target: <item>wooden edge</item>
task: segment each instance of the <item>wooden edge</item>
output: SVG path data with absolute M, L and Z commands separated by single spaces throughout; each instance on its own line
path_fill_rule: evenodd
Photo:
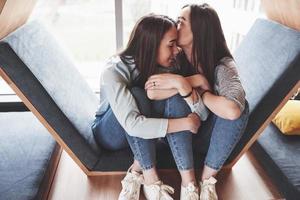
M 1 13 L 6 2 L 6 0 L 0 0 L 0 16 L 1 14 Z
M 45 119 L 37 110 L 31 103 L 18 87 L 15 84 L 3 70 L 4 69 L 0 68 L 0 76 L 4 77 L 3 78 L 18 96 L 28 108 L 38 119 L 46 128 L 58 143 L 69 155 L 75 162 L 84 172 L 84 173 L 88 175 L 90 172 L 85 166 L 72 151 L 65 143 L 60 137 L 59 135 L 50 125 Z
M 300 81 L 298 81 L 295 85 L 290 91 L 276 108 L 267 119 L 256 132 L 238 155 L 233 161 L 222 167 L 224 168 L 221 169 L 229 170 L 232 168 L 241 157 L 252 145 L 258 138 L 263 131 L 281 109 L 292 96 L 300 87 Z
M 276 21 L 279 23 L 289 27 L 296 30 L 300 31 L 300 11 L 299 13 L 300 5 L 300 0 L 261 0 L 261 4 L 264 11 L 269 19 Z
M 115 171 L 111 172 L 107 171 L 109 172 L 95 171 L 91 171 L 86 175 L 89 177 L 103 176 L 118 175 L 125 175 L 126 173 L 126 171 Z
M 6 36 L 15 30 L 26 22 L 30 15 L 36 4 L 37 0 L 28 0 L 24 1 L 20 0 L 5 0 L 3 6 L 0 15 L 0 39 L 4 38 Z
M 92 177 L 97 176 L 102 176 L 117 175 L 125 175 L 126 173 L 126 171 L 122 171 L 108 172 L 92 171 L 91 170 L 88 176 Z M 157 169 L 159 173 L 160 172 L 166 173 L 173 172 L 178 172 L 178 170 L 176 169 Z
M 62 149 L 58 143 L 57 145 L 56 143 L 55 148 L 51 157 L 49 166 L 48 167 L 46 172 L 45 173 L 45 180 L 40 187 L 41 189 L 39 190 L 38 199 L 48 199 L 48 195 L 49 195 L 52 184 L 56 173 L 61 156 L 62 152 Z

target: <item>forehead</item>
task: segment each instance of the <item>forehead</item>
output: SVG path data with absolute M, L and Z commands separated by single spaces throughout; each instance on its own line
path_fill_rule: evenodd
M 184 17 L 186 21 L 187 19 L 188 21 L 190 14 L 190 7 L 187 7 L 183 8 L 180 12 L 180 17 Z
M 172 42 L 172 40 L 176 40 L 177 38 L 177 31 L 176 27 L 173 26 L 173 27 L 168 30 L 165 34 L 163 38 L 164 41 L 169 42 L 169 41 Z

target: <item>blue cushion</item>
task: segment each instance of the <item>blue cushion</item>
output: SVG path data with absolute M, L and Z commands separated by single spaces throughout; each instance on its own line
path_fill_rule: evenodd
M 100 152 L 100 151 L 92 133 L 91 127 L 99 102 L 97 96 L 88 85 L 77 69 L 74 63 L 69 55 L 56 40 L 54 37 L 43 25 L 36 21 L 33 21 L 24 25 L 2 40 L 8 43 L 21 60 L 25 63 L 28 68 L 39 81 L 60 109 L 67 117 L 76 128 L 80 134 L 90 145 L 95 152 Z
M 20 200 L 35 199 L 38 193 L 52 154 L 56 144 L 48 132 L 35 117 L 31 112 L 22 112 L 16 113 L 12 112 L 10 113 L 0 113 L 0 167 L 0 199 L 11 200 Z
M 87 168 L 91 169 L 96 163 L 99 157 L 93 150 L 86 140 L 82 137 L 78 131 L 53 100 L 41 84 L 37 79 L 27 67 L 20 59 L 11 48 L 8 44 L 2 42 L 0 45 L 0 67 L 11 80 L 34 107 L 37 111 L 58 135 L 61 139 L 65 143 Z
M 285 26 L 266 19 L 258 19 L 251 28 L 242 42 L 233 54 L 236 61 L 239 74 L 246 93 L 246 97 L 249 103 L 250 111 L 249 121 L 244 134 L 239 142 L 234 149 L 233 152 L 227 162 L 232 161 L 263 124 L 300 79 L 300 32 L 289 28 Z
M 258 140 L 252 148 L 255 156 L 261 163 L 263 167 L 274 181 L 278 187 L 278 188 L 287 199 L 297 199 L 300 195 L 300 136 L 287 136 L 283 135 L 277 127 L 272 123 L 271 123 L 262 134 Z
M 241 44 L 236 50 L 234 54 L 238 67 L 238 71 L 244 88 L 246 93 L 247 99 L 249 101 L 250 111 L 254 110 L 257 105 L 263 98 L 278 79 L 290 66 L 290 65 L 300 52 L 300 32 L 269 20 L 258 19 L 253 26 Z

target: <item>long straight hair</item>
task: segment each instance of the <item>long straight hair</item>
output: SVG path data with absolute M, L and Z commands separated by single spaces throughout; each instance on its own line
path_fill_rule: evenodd
M 195 67 L 197 72 L 201 72 L 199 68 L 201 66 L 204 74 L 208 80 L 212 87 L 215 81 L 214 78 L 215 69 L 219 61 L 224 57 L 228 57 L 233 58 L 227 45 L 221 25 L 219 18 L 216 12 L 212 7 L 205 3 L 200 5 L 194 4 L 189 4 L 184 6 L 183 8 L 190 7 L 190 16 L 191 28 L 193 35 L 192 55 L 191 56 L 192 63 L 191 64 Z
M 176 27 L 176 22 L 172 19 L 167 16 L 161 15 L 150 14 L 141 18 L 136 24 L 131 33 L 127 46 L 119 55 L 122 61 L 126 64 L 135 64 L 136 68 L 139 72 L 139 75 L 133 84 L 138 86 L 143 87 L 145 83 L 150 76 L 154 74 L 157 67 L 157 59 L 160 43 L 164 36 L 166 32 L 170 30 L 172 27 Z

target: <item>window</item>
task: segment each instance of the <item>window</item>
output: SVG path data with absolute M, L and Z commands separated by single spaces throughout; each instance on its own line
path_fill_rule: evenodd
M 99 0 L 39 0 L 29 20 L 40 20 L 49 28 L 58 39 L 71 53 L 76 61 L 76 65 L 88 82 L 92 89 L 96 92 L 99 90 L 99 75 L 106 59 L 117 52 L 117 47 L 126 46 L 131 30 L 138 19 L 142 16 L 151 12 L 167 15 L 176 19 L 183 5 L 190 3 L 200 3 L 207 2 L 216 9 L 220 18 L 228 46 L 233 52 L 240 43 L 257 17 L 262 16 L 260 0 L 236 0 L 226 1 L 209 0 L 205 1 L 193 0 L 177 0 L 179 1 L 167 0 L 163 1 L 157 0 L 117 0 L 113 1 Z M 0 77 L 0 102 L 7 101 L 19 101 L 7 84 Z
M 43 0 L 39 2 L 31 16 L 30 20 L 34 20 L 37 19 L 42 21 L 58 39 L 71 53 L 74 58 L 76 65 L 94 91 L 99 91 L 99 83 L 98 79 L 100 74 L 101 67 L 104 61 L 116 52 L 115 11 L 114 1 L 98 0 L 55 0 L 51 1 Z
M 144 1 L 136 0 L 123 0 L 123 24 L 127 24 L 124 27 L 124 32 L 123 36 L 124 40 L 124 46 L 126 46 L 127 41 L 128 43 L 129 36 L 137 20 L 144 15 L 151 13 L 162 14 L 167 15 L 176 20 L 181 8 L 185 5 L 187 4 L 194 3 L 199 3 L 199 0 L 177 0 L 176 3 L 172 0 L 167 0 L 163 1 L 157 0 L 142 0 Z

